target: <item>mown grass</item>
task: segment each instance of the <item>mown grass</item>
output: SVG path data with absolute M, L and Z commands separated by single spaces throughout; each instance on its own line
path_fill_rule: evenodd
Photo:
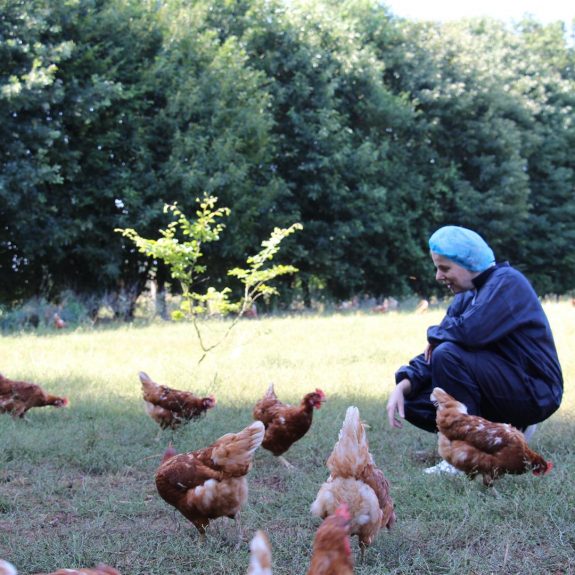
M 561 409 L 540 427 L 533 446 L 556 464 L 553 473 L 542 478 L 527 475 L 501 478 L 494 492 L 466 479 L 423 475 L 424 464 L 412 455 L 418 450 L 434 450 L 435 437 L 408 426 L 399 432 L 387 427 L 385 405 L 396 368 L 425 347 L 425 327 L 440 320 L 441 309 L 423 315 L 403 314 L 276 318 L 240 322 L 227 340 L 198 364 L 202 355 L 192 326 L 165 324 L 109 330 L 16 335 L 0 339 L 0 371 L 9 377 L 36 381 L 52 392 L 69 396 L 71 408 L 31 410 L 25 422 L 0 415 L 0 557 L 12 561 L 23 574 L 105 562 L 116 566 L 123 575 L 244 574 L 248 566 L 248 543 L 256 529 L 263 529 L 271 536 L 274 574 L 304 574 L 308 567 L 313 537 L 319 522 L 308 510 L 327 474 L 325 463 L 336 439 L 347 405 L 356 404 L 368 425 L 372 455 L 391 482 L 398 520 L 391 532 L 382 532 L 355 570 L 356 574 L 575 574 L 575 391 L 575 361 L 570 349 L 575 339 L 575 308 L 565 302 L 545 305 L 553 326 L 564 371 L 566 394 Z M 316 413 L 311 431 L 286 454 L 297 470 L 288 472 L 269 453 L 259 450 L 249 480 L 251 497 L 240 519 L 241 544 L 238 549 L 238 524 L 225 518 L 212 522 L 205 545 L 199 543 L 195 528 L 157 496 L 153 478 L 163 450 L 171 438 L 180 451 L 203 447 L 226 432 L 239 430 L 250 423 L 252 406 L 272 381 L 281 399 L 295 403 L 309 390 L 321 387 L 329 401 Z M 165 385 L 216 395 L 219 404 L 202 419 L 175 433 L 161 430 L 145 415 L 137 372 L 143 370 Z M 226 322 L 213 322 L 203 327 L 207 340 L 225 332 Z

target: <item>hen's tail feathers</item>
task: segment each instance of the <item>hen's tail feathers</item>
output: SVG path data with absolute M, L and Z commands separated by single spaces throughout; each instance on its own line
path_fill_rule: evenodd
M 250 542 L 250 560 L 247 575 L 272 575 L 271 564 L 272 563 L 271 546 L 268 537 L 262 530 L 258 530 Z
M 271 383 L 265 393 L 264 397 L 268 397 L 276 398 L 276 396 L 273 383 Z
M 157 383 L 152 380 L 147 373 L 146 373 L 142 371 L 138 373 L 141 384 L 144 390 L 149 392 L 157 388 Z
M 263 440 L 265 432 L 264 424 L 260 421 L 256 421 L 236 434 L 227 434 L 223 436 L 214 444 L 214 448 L 212 456 L 213 461 L 218 465 L 224 466 L 249 464 L 255 451 L 261 444 Z
M 17 575 L 17 570 L 15 566 L 11 563 L 5 560 L 0 559 L 0 575 Z
M 349 406 L 346 412 L 346 416 L 339 434 L 338 440 L 332 452 L 327 461 L 327 466 L 332 476 L 349 477 L 355 477 L 359 476 L 364 468 L 373 462 L 372 458 L 369 452 L 368 444 L 364 426 L 361 421 L 358 408 L 354 406 Z
M 467 406 L 457 400 L 440 387 L 435 387 L 432 392 L 430 396 L 430 400 L 434 403 L 438 411 L 448 408 L 455 408 L 458 412 L 466 414 L 468 413 Z

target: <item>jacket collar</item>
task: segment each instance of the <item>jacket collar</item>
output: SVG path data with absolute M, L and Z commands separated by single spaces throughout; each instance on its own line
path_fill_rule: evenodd
M 472 281 L 476 290 L 483 286 L 494 271 L 497 269 L 505 267 L 509 267 L 510 264 L 507 261 L 502 263 L 496 264 L 488 268 L 475 277 Z

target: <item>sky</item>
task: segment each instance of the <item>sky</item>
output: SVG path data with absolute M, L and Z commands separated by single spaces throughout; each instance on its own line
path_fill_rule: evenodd
M 542 23 L 547 23 L 558 20 L 564 20 L 569 26 L 575 15 L 575 0 L 427 0 L 383 0 L 384 4 L 389 7 L 394 15 L 411 19 L 439 20 L 444 21 L 469 17 L 487 16 L 506 21 L 515 21 L 521 19 L 525 14 L 529 14 Z

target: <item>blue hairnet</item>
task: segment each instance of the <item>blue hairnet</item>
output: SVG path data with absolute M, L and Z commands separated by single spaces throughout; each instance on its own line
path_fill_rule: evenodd
M 429 247 L 432 252 L 447 258 L 462 267 L 470 271 L 477 272 L 483 271 L 495 263 L 495 259 L 493 251 L 481 236 L 475 232 L 469 229 L 457 226 L 445 226 L 433 233 L 429 240 Z

